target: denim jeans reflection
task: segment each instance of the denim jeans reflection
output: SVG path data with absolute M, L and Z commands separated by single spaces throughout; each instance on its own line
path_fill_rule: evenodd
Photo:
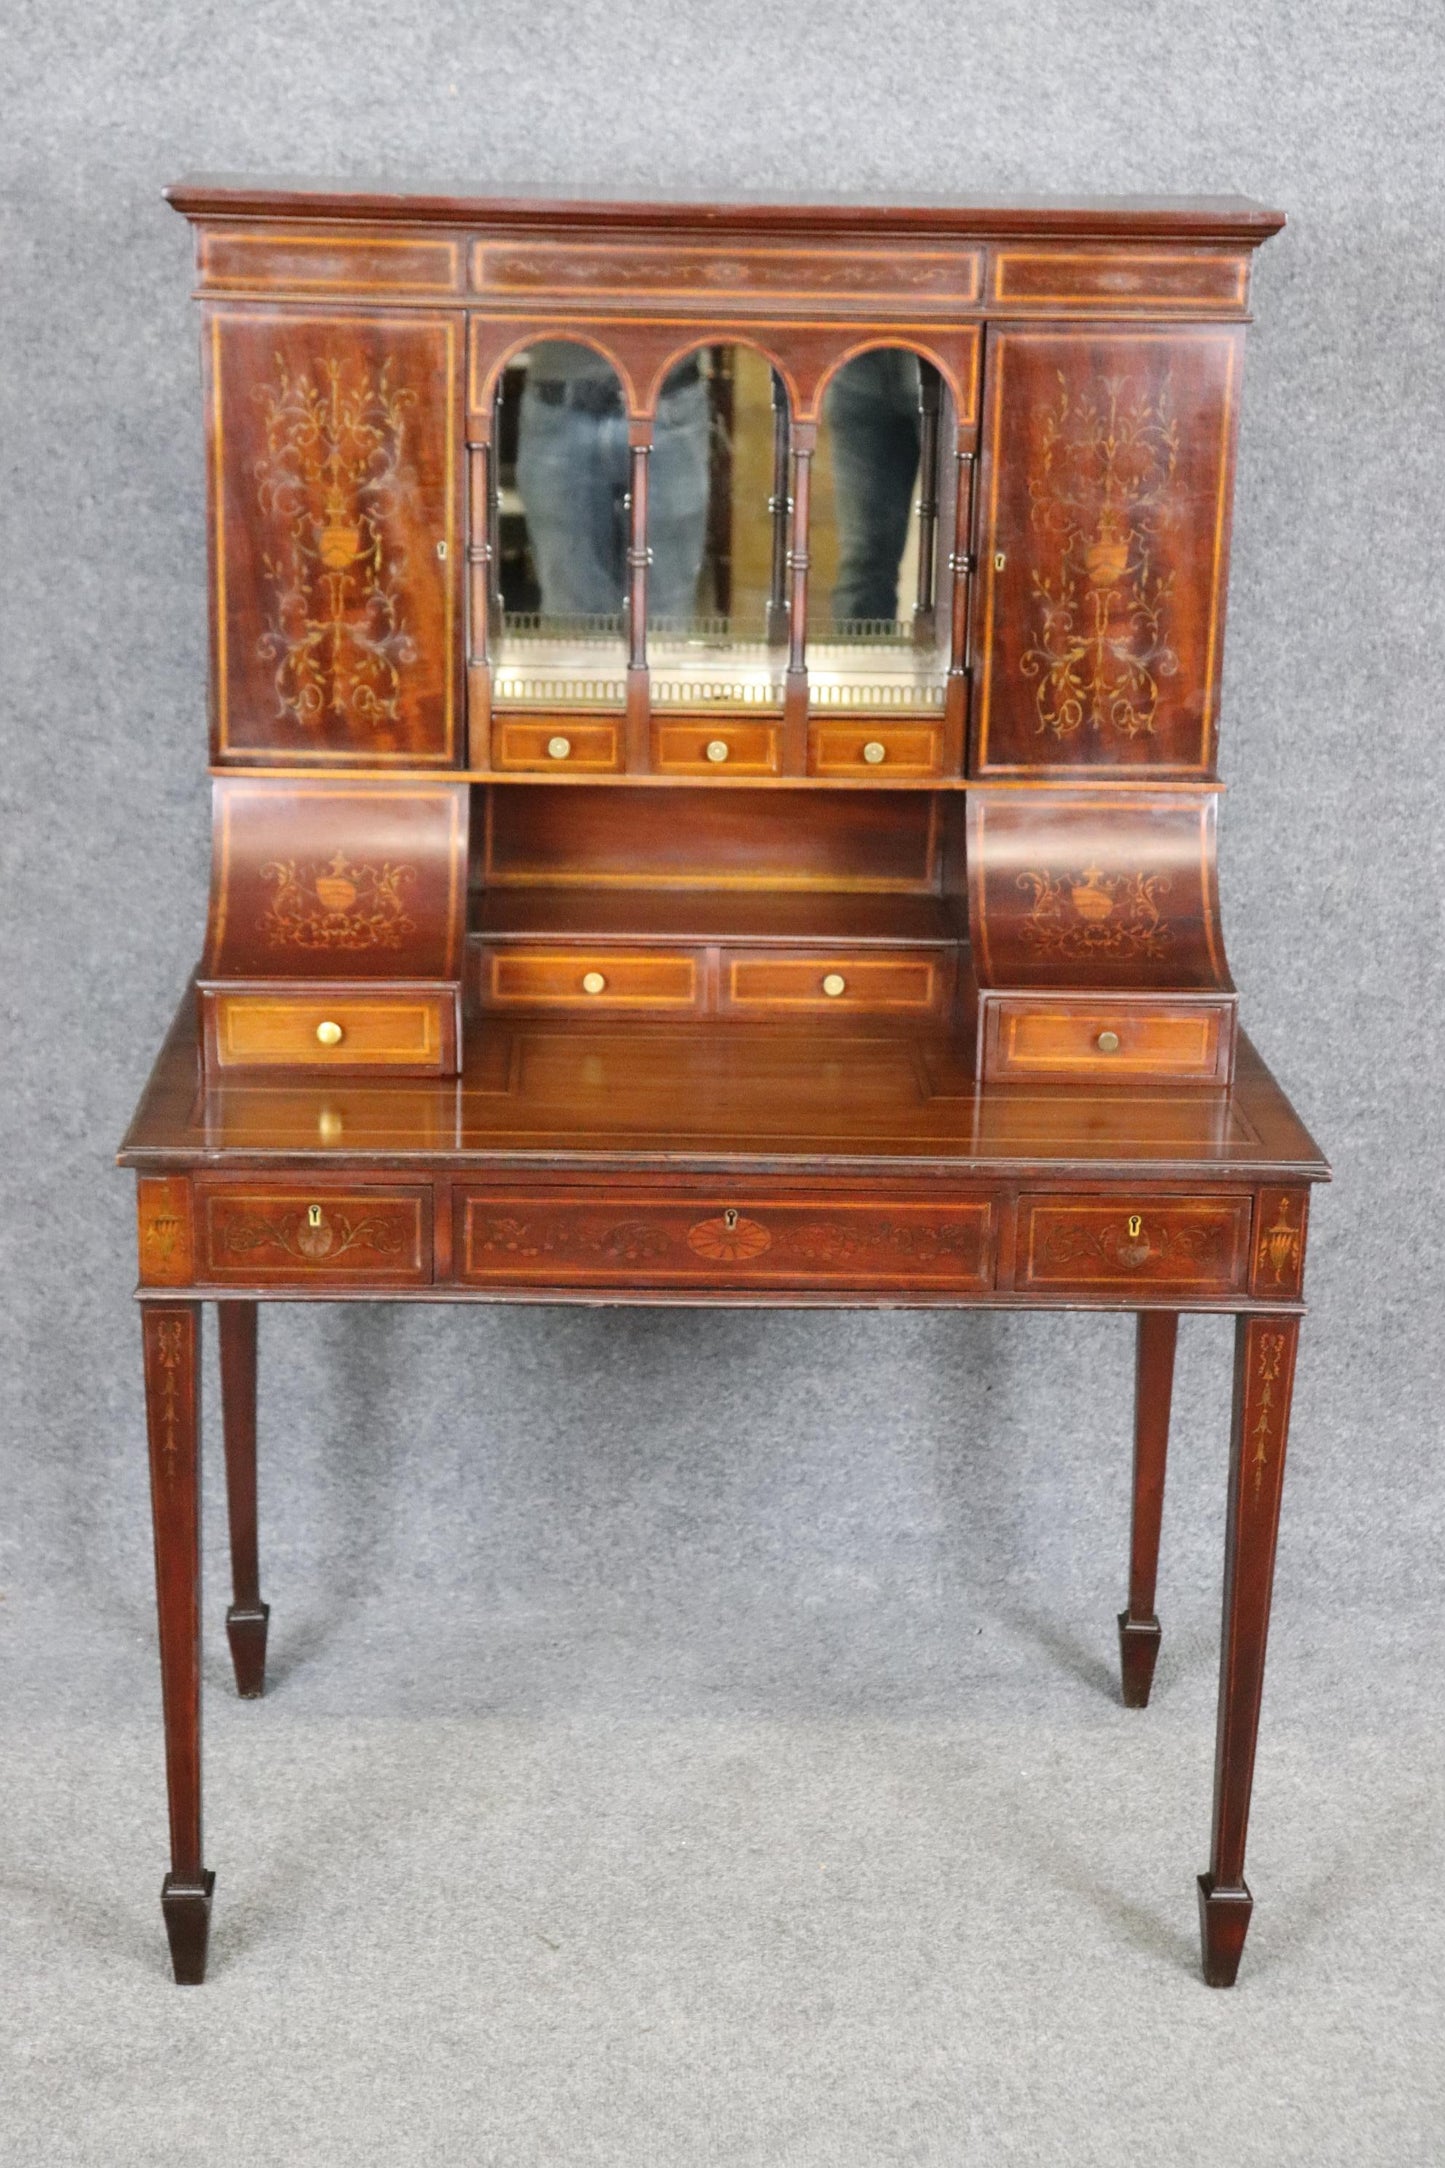
M 908 536 L 921 442 L 919 363 L 911 352 L 879 348 L 854 357 L 831 381 L 824 396 L 824 413 L 830 430 L 839 556 L 832 601 L 832 617 L 839 625 L 858 620 L 896 620 L 899 570 Z
M 627 581 L 628 519 L 624 501 L 630 482 L 627 416 L 619 403 L 603 407 L 598 378 L 589 376 L 560 383 L 545 400 L 529 377 L 520 409 L 517 475 L 545 616 L 606 616 L 621 610 Z M 649 466 L 648 540 L 653 557 L 649 576 L 649 616 L 692 617 L 706 536 L 709 484 L 709 415 L 707 385 L 698 376 L 660 394 Z

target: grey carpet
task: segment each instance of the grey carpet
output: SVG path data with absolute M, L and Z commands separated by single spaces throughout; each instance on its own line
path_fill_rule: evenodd
M 439 0 L 220 9 L 181 0 L 10 0 L 0 75 L 0 680 L 6 1296 L 0 1318 L 0 2159 L 5 2167 L 530 2163 L 1298 2163 L 1400 2168 L 1442 2160 L 1440 1236 L 1442 463 L 1442 12 L 1373 0 L 1011 5 L 504 9 Z M 219 1874 L 212 1982 L 185 1995 L 167 1985 L 156 1895 L 165 1853 L 127 1186 L 108 1161 L 200 939 L 206 876 L 200 412 L 186 232 L 157 191 L 191 166 L 831 191 L 1244 190 L 1283 204 L 1292 223 L 1260 258 L 1247 377 L 1225 691 L 1224 907 L 1246 1020 L 1339 1168 L 1317 1211 L 1249 1872 L 1260 1902 L 1238 1990 L 1213 1996 L 1196 1981 L 1192 1881 L 1207 1851 L 1228 1329 L 1186 1327 L 1161 1600 L 1166 1636 L 1153 1710 L 1122 1711 L 1111 1688 L 1126 1520 L 1128 1333 L 1121 1321 L 722 1315 L 287 1313 L 265 1331 L 263 1522 L 277 1689 L 260 1707 L 229 1700 L 222 1665 L 223 1558 L 210 1565 L 210 1854 Z

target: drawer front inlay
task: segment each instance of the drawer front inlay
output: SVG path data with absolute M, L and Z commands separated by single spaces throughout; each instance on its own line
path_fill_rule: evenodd
M 267 1282 L 420 1285 L 432 1280 L 431 1197 L 430 1188 L 339 1186 L 324 1182 L 308 1188 L 267 1184 L 196 1184 L 202 1278 L 214 1281 L 255 1285 Z
M 927 1016 L 941 1010 L 948 967 L 944 954 L 927 951 L 788 953 L 734 950 L 722 952 L 721 1011 L 738 1015 L 857 1014 L 861 1013 Z
M 564 1286 L 841 1288 L 989 1290 L 994 1277 L 995 1207 L 991 1198 L 822 1202 L 743 1191 L 734 1196 L 674 1198 L 652 1192 L 586 1190 L 540 1192 L 488 1186 L 458 1193 L 455 1255 L 459 1279 L 474 1284 L 526 1284 Z
M 618 772 L 623 765 L 620 727 L 616 723 L 552 719 L 528 720 L 505 718 L 494 720 L 492 731 L 493 762 L 497 770 L 532 770 L 552 774 Z
M 1228 1003 L 1152 1007 L 1046 998 L 1010 999 L 990 1003 L 983 1069 L 984 1080 L 1037 1077 L 1106 1082 L 1152 1076 L 1183 1082 L 1228 1082 L 1233 1010 Z
M 937 725 L 874 725 L 864 722 L 851 724 L 822 724 L 813 726 L 811 746 L 811 772 L 821 777 L 867 779 L 886 785 L 890 780 L 928 778 L 942 773 L 942 731 Z
M 454 999 L 446 994 L 388 997 L 320 994 L 296 997 L 265 994 L 216 992 L 213 996 L 215 1064 L 221 1069 L 298 1067 L 343 1070 L 353 1067 L 396 1068 L 440 1074 L 453 1066 Z
M 615 1009 L 691 1012 L 700 1006 L 703 989 L 701 958 L 696 952 L 672 948 L 655 951 L 613 949 L 601 944 L 593 949 L 496 945 L 482 947 L 480 959 L 480 996 L 483 1008 L 593 1011 Z
M 653 735 L 653 763 L 656 773 L 706 775 L 722 779 L 739 775 L 776 774 L 780 765 L 780 735 L 778 727 L 770 724 L 736 723 L 730 719 L 714 722 L 655 724 Z
M 1246 1286 L 1252 1201 L 1246 1195 L 1109 1201 L 1085 1197 L 1027 1196 L 1020 1199 L 1016 1283 L 1020 1290 L 1090 1295 L 1129 1290 L 1223 1295 Z

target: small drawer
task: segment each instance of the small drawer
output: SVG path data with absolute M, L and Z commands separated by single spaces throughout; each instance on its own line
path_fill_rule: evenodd
M 940 726 L 891 724 L 871 728 L 865 723 L 829 723 L 812 724 L 810 735 L 810 772 L 821 777 L 875 779 L 881 782 L 899 779 L 928 778 L 942 774 L 942 732 Z
M 1151 1291 L 1208 1296 L 1243 1290 L 1247 1281 L 1251 1203 L 1249 1196 L 1220 1195 L 1115 1201 L 1054 1195 L 1020 1198 L 1015 1285 L 1020 1290 L 1089 1295 Z
M 684 949 L 641 950 L 495 944 L 480 947 L 480 1003 L 486 1010 L 643 1010 L 688 1014 L 700 1008 L 705 984 L 702 953 Z
M 489 1184 L 456 1189 L 455 1272 L 462 1283 L 543 1287 L 833 1289 L 985 1291 L 994 1283 L 997 1206 L 987 1197 L 887 1196 L 850 1203 L 747 1190 L 734 1194 L 676 1196 L 652 1189 L 551 1189 Z
M 212 989 L 202 993 L 203 1028 L 209 1065 L 217 1070 L 302 1068 L 343 1073 L 379 1070 L 410 1075 L 454 1074 L 458 1066 L 457 1000 L 451 990 L 408 993 L 308 990 L 304 994 Z
M 734 1015 L 875 1014 L 924 1017 L 941 1014 L 951 982 L 953 966 L 951 951 L 772 951 L 753 949 L 721 952 L 720 1010 Z
M 1231 1075 L 1234 1034 L 1234 1003 L 1128 1004 L 1110 998 L 1011 997 L 983 1000 L 980 1074 L 985 1081 L 1046 1078 L 1062 1081 L 1136 1081 L 1143 1077 L 1182 1083 L 1227 1084 Z
M 653 726 L 652 752 L 654 772 L 665 774 L 711 775 L 726 778 L 730 776 L 776 774 L 780 769 L 780 729 L 777 724 L 722 721 L 664 722 Z
M 430 1189 L 336 1184 L 323 1179 L 310 1187 L 264 1181 L 211 1183 L 200 1177 L 195 1185 L 199 1279 L 230 1284 L 425 1285 L 432 1279 L 432 1199 Z
M 610 721 L 537 720 L 503 717 L 493 720 L 491 739 L 493 765 L 496 770 L 531 771 L 562 774 L 577 773 L 619 772 L 623 765 L 621 725 Z

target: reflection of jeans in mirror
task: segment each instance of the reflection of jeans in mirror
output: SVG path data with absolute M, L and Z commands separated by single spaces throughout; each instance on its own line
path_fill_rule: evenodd
M 520 408 L 517 477 L 545 616 L 608 616 L 621 610 L 626 586 L 627 513 L 624 502 L 630 483 L 627 417 L 611 386 L 592 376 L 544 384 L 526 383 Z M 692 616 L 705 541 L 709 490 L 709 419 L 707 386 L 697 375 L 659 396 L 649 471 L 648 542 L 653 555 L 649 575 L 649 617 Z
M 893 620 L 897 617 L 899 570 L 908 535 L 920 453 L 920 383 L 917 357 L 905 351 L 885 349 L 866 352 L 846 363 L 826 389 L 823 409 L 830 429 L 838 546 L 838 571 L 831 602 L 834 621 Z

